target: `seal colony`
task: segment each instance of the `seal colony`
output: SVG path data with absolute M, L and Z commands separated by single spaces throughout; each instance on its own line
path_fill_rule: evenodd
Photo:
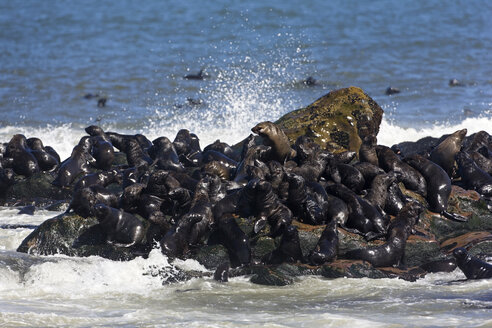
M 54 149 L 43 146 L 41 141 L 27 142 L 26 136 L 16 135 L 1 148 L 0 191 L 4 196 L 22 176 L 31 177 L 40 171 L 52 178 L 52 187 L 71 190 L 71 200 L 65 215 L 51 220 L 61 220 L 75 214 L 91 224 L 75 241 L 76 247 L 86 244 L 123 250 L 145 257 L 156 244 L 168 258 L 192 258 L 203 249 L 219 246 L 226 250 L 226 260 L 216 264 L 215 279 L 226 282 L 229 276 L 252 273 L 253 268 L 270 268 L 289 262 L 310 270 L 338 260 L 344 263 L 369 263 L 371 267 L 410 272 L 405 260 L 407 240 L 412 236 L 427 235 L 416 229 L 423 214 L 432 212 L 442 220 L 465 223 L 470 217 L 452 211 L 448 204 L 453 182 L 478 192 L 486 203 L 492 195 L 492 177 L 472 159 L 478 153 L 487 160 L 492 160 L 492 137 L 483 131 L 465 139 L 466 130 L 459 131 L 445 138 L 431 149 L 420 147 L 420 151 L 404 156 L 398 146 L 390 148 L 377 144 L 375 133 L 364 136 L 360 151 L 333 151 L 325 149 L 307 135 L 299 135 L 292 145 L 283 130 L 273 122 L 262 122 L 252 127 L 252 134 L 234 148 L 218 140 L 202 149 L 198 136 L 185 129 L 180 130 L 173 141 L 163 136 L 151 141 L 141 134 L 127 135 L 106 131 L 97 126 L 86 127 L 86 134 L 74 148 L 70 157 L 61 162 Z M 430 272 L 449 270 L 449 265 L 426 264 L 409 273 L 411 281 Z M 23 241 L 18 251 L 35 252 L 42 225 Z M 455 251 L 454 256 L 459 259 L 458 267 L 466 273 L 477 271 L 477 261 L 464 258 L 462 250 Z M 322 232 L 315 244 L 307 245 L 301 237 L 304 230 L 320 228 Z M 348 250 L 341 242 L 347 235 L 359 241 Z M 456 263 L 451 253 L 457 245 L 448 249 L 441 262 Z M 268 252 L 262 252 L 257 245 L 270 241 L 274 243 Z M 491 276 L 487 274 L 466 274 L 469 279 Z M 481 262 L 480 267 L 490 271 L 489 266 Z

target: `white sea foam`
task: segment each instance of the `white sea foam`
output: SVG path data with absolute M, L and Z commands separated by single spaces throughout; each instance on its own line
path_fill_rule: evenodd
M 438 138 L 445 134 L 449 134 L 464 128 L 468 129 L 467 136 L 482 130 L 492 133 L 492 117 L 489 115 L 484 115 L 479 117 L 467 118 L 457 124 L 438 123 L 430 127 L 420 128 L 404 128 L 385 119 L 383 119 L 378 136 L 378 144 L 390 146 L 394 144 L 406 141 L 415 141 L 428 136 L 436 137 Z

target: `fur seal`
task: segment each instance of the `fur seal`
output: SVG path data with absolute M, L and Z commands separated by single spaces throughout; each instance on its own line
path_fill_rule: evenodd
M 367 239 L 377 238 L 386 232 L 387 220 L 385 220 L 376 208 L 367 201 L 358 196 L 352 191 L 342 184 L 333 184 L 326 187 L 327 192 L 343 200 L 347 204 L 348 210 L 348 218 L 345 225 L 341 226 L 347 231 L 363 235 Z
M 290 143 L 288 138 L 283 131 L 278 126 L 271 122 L 267 121 L 258 124 L 250 130 L 263 137 L 265 142 L 267 146 L 271 146 L 273 151 L 273 159 L 283 163 L 290 158 L 294 158 L 296 154 L 294 150 L 291 148 Z
M 9 168 L 0 168 L 0 196 L 6 195 L 5 194 L 9 188 L 11 186 L 16 183 L 15 182 L 14 177 L 15 175 L 13 170 Z
M 139 183 L 134 183 L 124 188 L 122 193 L 120 197 L 119 207 L 127 212 L 131 213 L 135 213 L 139 210 L 140 204 L 140 198 L 146 188 L 145 184 Z M 155 196 L 151 194 L 147 195 Z
M 372 182 L 371 188 L 368 193 L 364 198 L 374 206 L 381 211 L 385 209 L 386 201 L 388 194 L 388 189 L 391 184 L 395 182 L 397 178 L 394 172 L 389 173 L 377 175 Z
M 420 266 L 420 268 L 421 268 L 427 272 L 431 273 L 442 272 L 451 272 L 455 270 L 457 266 L 456 260 L 454 258 L 450 258 L 450 259 L 437 260 L 425 263 Z
M 307 181 L 312 181 L 317 182 L 329 168 L 329 163 L 334 161 L 333 155 L 327 151 L 319 151 L 314 155 L 306 160 L 302 162 L 300 166 L 289 168 L 285 165 L 287 171 L 290 171 L 303 177 Z M 290 161 L 285 164 L 292 163 Z
M 218 176 L 221 180 L 225 182 L 229 180 L 231 178 L 232 172 L 231 168 L 219 161 L 210 161 L 203 166 L 201 170 L 202 174 L 212 174 Z
M 438 165 L 432 161 L 427 159 L 422 156 L 417 154 L 413 154 L 405 158 L 405 161 L 420 172 L 426 180 L 427 186 L 427 193 L 426 198 L 429 204 L 429 210 L 440 214 L 448 218 L 456 221 L 465 222 L 468 220 L 461 216 L 447 212 L 448 201 L 451 191 L 451 181 L 448 174 Z
M 385 173 L 385 171 L 379 167 L 372 164 L 368 162 L 358 162 L 353 165 L 362 175 L 363 176 L 366 183 L 364 188 L 370 188 L 372 181 L 377 175 Z
M 220 152 L 213 150 L 207 150 L 202 153 L 202 159 L 203 163 L 208 163 L 214 161 L 220 162 L 223 165 L 230 169 L 231 169 L 235 170 L 238 164 L 237 161 L 234 160 L 230 158 L 226 155 Z
M 385 92 L 386 95 L 391 95 L 400 93 L 401 91 L 400 89 L 393 87 L 392 88 L 391 86 L 387 88 Z
M 461 177 L 464 184 L 467 188 L 476 190 L 480 194 L 486 197 L 492 197 L 492 177 L 488 173 L 484 171 L 479 167 L 476 164 L 470 157 L 467 153 L 459 151 L 456 156 L 456 160 L 458 164 L 458 173 Z
M 35 157 L 31 152 L 27 144 L 27 140 L 25 136 L 20 134 L 17 134 L 12 137 L 7 146 L 6 157 L 12 158 L 12 169 L 16 174 L 25 176 L 29 177 L 36 173 L 40 171 L 38 163 Z
M 362 174 L 356 168 L 351 165 L 347 164 L 340 163 L 333 166 L 327 166 L 327 171 L 329 171 L 329 175 L 335 183 L 340 183 L 344 185 L 358 194 L 360 194 L 364 188 L 365 184 L 365 180 Z
M 110 170 L 115 158 L 114 149 L 111 143 L 101 136 L 95 136 L 91 138 L 91 143 L 92 145 L 90 153 L 95 159 L 95 167 L 104 171 Z
M 375 135 L 370 134 L 370 135 L 365 136 L 362 141 L 362 143 L 359 150 L 359 160 L 362 162 L 367 162 L 372 164 L 376 166 L 380 166 L 379 165 L 377 154 L 375 148 L 377 144 L 377 139 Z
M 423 209 L 422 206 L 415 202 L 410 202 L 405 205 L 395 219 L 391 223 L 388 229 L 388 236 L 385 244 L 376 247 L 350 250 L 345 255 L 346 258 L 351 259 L 355 259 L 368 261 L 375 267 L 380 267 L 399 266 L 403 265 L 406 243 L 407 239 L 410 235 L 414 225 L 418 222 L 419 216 Z
M 298 262 L 304 263 L 305 262 L 300 245 L 300 241 L 298 231 L 295 226 L 290 225 L 283 232 L 279 246 L 274 250 L 263 258 L 262 261 L 267 264 L 295 263 Z
M 207 233 L 209 233 L 214 223 L 214 217 L 212 211 L 212 206 L 210 202 L 209 193 L 210 177 L 203 177 L 198 183 L 196 187 L 189 211 L 187 214 L 201 218 L 192 227 L 190 232 L 189 241 L 189 245 L 196 245 L 202 242 Z
M 93 185 L 99 185 L 105 187 L 112 183 L 121 184 L 122 182 L 122 177 L 120 173 L 115 170 L 107 172 L 103 172 L 88 174 L 78 180 L 74 187 L 74 190 L 92 186 Z
M 103 204 L 110 207 L 117 208 L 119 204 L 119 201 L 116 195 L 111 192 L 103 187 L 98 185 L 94 185 L 92 186 L 75 190 L 68 208 L 66 211 L 67 214 L 71 209 L 80 216 L 85 217 L 95 215 L 94 208 L 96 204 Z
M 214 273 L 214 280 L 221 282 L 228 282 L 229 273 L 230 265 L 228 262 L 224 262 L 217 267 Z
M 460 81 L 455 78 L 451 79 L 450 79 L 448 84 L 450 84 L 448 85 L 452 87 L 459 86 L 464 86 L 464 84 L 460 82 Z
M 316 143 L 315 143 L 313 139 L 304 135 L 300 135 L 296 140 L 293 147 L 296 152 L 296 156 L 294 159 L 299 165 L 307 161 L 314 159 L 316 155 L 322 148 Z
M 161 252 L 165 255 L 173 258 L 181 256 L 187 252 L 188 252 L 189 242 L 188 243 L 191 230 L 194 224 L 202 219 L 202 217 L 195 215 L 187 215 L 187 214 L 182 217 L 179 220 L 169 231 L 167 231 L 163 238 L 160 240 Z
M 217 151 L 236 161 L 236 162 L 240 160 L 240 154 L 232 149 L 227 143 L 221 142 L 219 139 L 208 145 L 203 149 L 203 153 L 204 152 L 208 150 L 212 150 Z
M 328 210 L 326 216 L 326 221 L 329 222 L 333 221 L 341 226 L 345 226 L 349 216 L 348 208 L 346 203 L 339 198 L 329 194 L 327 194 L 327 198 Z
M 46 150 L 42 142 L 39 138 L 29 138 L 25 141 L 27 142 L 27 146 L 31 149 L 31 153 L 33 154 L 36 159 L 38 164 L 41 171 L 52 171 L 56 169 L 60 162 L 59 160 L 59 156 L 55 156 L 51 152 Z
M 190 80 L 203 80 L 205 76 L 204 74 L 204 70 L 202 69 L 196 74 L 188 74 L 182 77 L 185 79 Z
M 492 278 L 492 264 L 488 263 L 477 258 L 473 257 L 463 248 L 459 247 L 453 251 L 453 256 L 455 257 L 457 265 L 467 278 L 468 279 L 485 279 Z
M 426 197 L 427 188 L 425 178 L 415 169 L 409 165 L 400 160 L 400 158 L 389 148 L 385 146 L 378 145 L 376 148 L 377 153 L 379 162 L 382 168 L 387 172 L 393 171 L 397 174 L 400 181 L 403 182 L 406 188 L 416 192 Z
M 477 151 L 476 151 L 469 153 L 470 156 L 477 165 L 479 167 L 490 175 L 491 173 L 492 175 L 492 159 L 486 157 Z
M 145 155 L 148 156 L 147 151 L 152 145 L 152 142 L 143 135 L 139 134 L 131 135 L 126 135 L 113 132 L 105 132 L 105 135 L 109 138 L 112 145 L 122 152 L 126 152 L 128 146 L 127 144 L 128 140 L 133 140 L 137 142 L 140 148 Z M 98 132 L 94 133 L 97 135 Z M 93 134 L 87 132 L 91 135 Z
M 257 219 L 254 228 L 255 233 L 260 232 L 267 222 L 271 225 L 270 234 L 271 237 L 277 237 L 285 231 L 286 227 L 290 226 L 292 219 L 292 212 L 288 207 L 281 203 L 274 191 L 270 183 L 264 180 L 253 179 L 243 188 L 250 192 L 243 193 L 250 202 L 240 202 L 237 207 L 244 209 L 245 206 L 254 207 L 254 212 L 253 212 Z M 251 195 L 253 196 L 251 200 Z
M 22 207 L 17 214 L 20 215 L 24 214 L 25 215 L 34 215 L 34 213 L 36 209 L 34 205 L 29 205 Z
M 453 170 L 455 159 L 456 154 L 460 151 L 462 146 L 463 140 L 467 133 L 467 129 L 462 129 L 455 132 L 447 137 L 433 149 L 430 153 L 429 159 L 443 168 L 448 175 L 451 176 L 453 175 Z
M 309 258 L 309 262 L 313 265 L 322 265 L 327 262 L 335 260 L 337 255 L 338 249 L 338 233 L 337 226 L 335 221 L 331 221 L 325 228 L 314 250 L 310 253 Z
M 234 181 L 239 183 L 243 183 L 247 182 L 248 172 L 248 166 L 254 166 L 256 160 L 259 160 L 265 162 L 265 159 L 269 157 L 271 152 L 271 147 L 263 145 L 259 145 L 257 146 L 253 146 L 246 149 L 245 153 L 242 157 L 241 161 L 239 162 L 235 171 Z
M 130 139 L 124 139 L 121 151 L 125 153 L 127 160 L 128 166 L 133 167 L 139 168 L 141 167 L 146 170 L 149 165 L 153 163 L 153 161 L 143 149 L 137 140 L 129 138 Z
M 191 133 L 186 129 L 182 129 L 178 131 L 178 132 L 173 142 L 172 143 L 179 158 L 181 162 L 188 166 L 196 167 L 201 165 L 202 157 L 202 153 L 201 148 L 199 142 L 199 138 L 195 134 Z
M 82 174 L 85 174 L 89 172 L 89 163 L 94 161 L 93 157 L 86 151 L 84 146 L 79 144 L 73 148 L 72 152 L 70 157 L 61 164 L 58 170 L 58 174 L 52 184 L 59 187 L 65 187 L 69 185 L 74 181 L 76 177 Z
M 180 172 L 184 171 L 184 168 L 180 161 L 177 153 L 172 142 L 166 137 L 160 137 L 152 141 L 153 145 L 149 150 L 149 153 L 154 160 L 158 169 L 164 170 L 168 170 Z
M 249 239 L 246 234 L 242 231 L 237 223 L 231 215 L 222 216 L 218 221 L 218 227 L 215 233 L 217 241 L 227 249 L 229 256 L 231 266 L 236 267 L 249 264 L 251 261 L 251 249 L 249 243 Z
M 111 244 L 117 247 L 129 247 L 140 244 L 143 242 L 145 235 L 145 230 L 141 221 L 134 216 L 121 210 L 102 204 L 98 204 L 93 208 L 100 225 L 107 234 L 106 240 L 108 244 Z
M 302 83 L 307 86 L 312 86 L 317 85 L 317 83 L 316 79 L 311 76 L 307 77 L 304 81 L 303 79 Z
M 386 213 L 391 215 L 396 216 L 403 207 L 407 201 L 406 196 L 402 192 L 398 183 L 394 182 L 388 187 L 384 210 Z
M 465 139 L 463 147 L 466 152 L 470 153 L 484 149 L 487 150 L 487 154 L 482 154 L 490 159 L 489 153 L 492 147 L 492 138 L 487 132 L 482 130 L 478 132 L 471 136 L 469 138 L 473 137 L 471 141 Z
M 290 173 L 287 173 L 287 180 L 289 183 L 289 190 L 287 203 L 295 216 L 302 222 L 313 225 L 319 225 L 324 223 L 328 209 L 327 196 L 323 198 L 323 195 L 316 197 L 307 187 L 304 178 L 298 175 Z M 318 187 L 322 189 L 322 194 L 326 195 L 326 191 L 320 186 Z

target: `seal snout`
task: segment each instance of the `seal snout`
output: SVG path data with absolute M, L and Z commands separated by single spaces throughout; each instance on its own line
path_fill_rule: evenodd
M 467 253 L 467 251 L 462 247 L 457 247 L 453 252 L 453 256 L 457 259 L 462 259 L 466 257 Z

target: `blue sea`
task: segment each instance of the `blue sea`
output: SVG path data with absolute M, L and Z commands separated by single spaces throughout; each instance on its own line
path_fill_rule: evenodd
M 119 133 L 143 133 L 151 139 L 164 135 L 173 140 L 177 131 L 185 127 L 199 136 L 202 147 L 218 139 L 232 144 L 243 139 L 258 122 L 276 119 L 287 112 L 304 107 L 330 91 L 352 85 L 360 87 L 385 110 L 377 142 L 387 145 L 467 129 L 469 134 L 482 130 L 492 133 L 492 2 L 484 0 L 320 1 L 152 1 L 0 0 L 0 142 L 7 142 L 16 133 L 40 138 L 66 158 L 84 132 L 84 127 L 95 124 Z M 169 265 L 166 258 L 156 251 L 148 260 L 138 259 L 124 264 L 96 258 L 36 257 L 18 255 L 15 250 L 31 229 L 0 229 L 0 325 L 9 327 L 30 326 L 123 326 L 222 327 L 226 326 L 311 327 L 325 326 L 370 327 L 491 327 L 491 281 L 451 284 L 447 282 L 463 278 L 461 272 L 432 275 L 416 283 L 391 280 L 305 278 L 286 288 L 255 286 L 242 277 L 225 285 L 204 279 L 163 286 L 160 280 L 144 274 L 150 265 Z M 0 208 L 0 223 L 38 224 L 57 214 L 46 211 L 34 217 L 16 215 L 16 209 Z M 204 80 L 183 79 L 186 74 L 196 74 L 203 69 Z M 401 89 L 399 94 L 385 95 L 388 87 Z M 197 263 L 187 262 L 179 265 L 204 270 Z M 311 87 L 302 82 L 310 76 L 317 81 Z M 449 86 L 451 78 L 459 81 L 459 86 Z M 101 98 L 107 99 L 104 107 L 97 105 Z

